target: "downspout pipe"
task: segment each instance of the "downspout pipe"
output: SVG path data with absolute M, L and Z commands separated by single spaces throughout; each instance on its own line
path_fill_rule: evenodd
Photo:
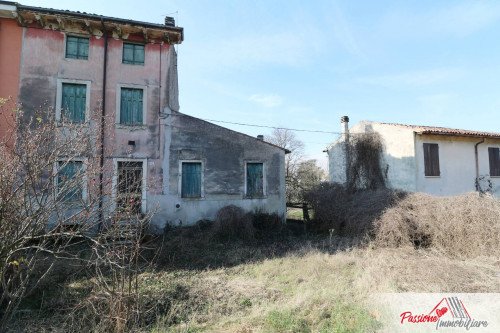
M 99 201 L 99 229 L 101 229 L 103 221 L 103 202 L 104 198 L 103 185 L 104 159 L 105 148 L 104 147 L 105 124 L 106 108 L 106 90 L 107 68 L 108 44 L 108 33 L 107 33 L 103 18 L 100 19 L 104 37 L 104 51 L 103 68 L 102 91 L 102 112 L 100 126 L 100 146 L 101 150 L 99 178 L 99 192 L 100 196 Z
M 479 179 L 479 166 L 478 149 L 478 145 L 479 145 L 485 142 L 485 138 L 483 137 L 481 141 L 476 143 L 474 149 L 475 147 L 475 157 L 476 175 L 476 180 L 475 184 L 476 186 L 476 191 L 480 192 Z

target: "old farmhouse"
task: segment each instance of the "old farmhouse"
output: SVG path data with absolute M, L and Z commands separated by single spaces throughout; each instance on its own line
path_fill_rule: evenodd
M 173 18 L 167 16 L 163 25 L 84 13 L 27 6 L 12 2 L 0 1 L 0 97 L 10 96 L 22 104 L 24 112 L 29 114 L 44 104 L 52 107 L 57 122 L 63 117 L 71 123 L 100 126 L 99 121 L 103 116 L 112 118 L 114 123 L 103 134 L 105 177 L 115 185 L 123 174 L 142 180 L 140 188 L 115 186 L 111 197 L 106 197 L 116 206 L 122 204 L 120 197 L 135 195 L 134 208 L 143 213 L 155 209 L 152 226 L 154 232 L 159 232 L 167 223 L 189 225 L 201 219 L 212 219 L 219 208 L 231 204 L 253 210 L 285 216 L 285 150 L 259 139 L 215 125 L 179 112 L 177 65 L 177 55 L 174 45 L 183 43 L 183 28 L 176 26 Z M 70 161 L 78 169 L 86 160 L 82 159 Z
M 495 133 L 437 127 L 408 125 L 362 121 L 348 129 L 348 117 L 342 117 L 342 136 L 327 149 L 329 160 L 329 181 L 345 184 L 349 176 L 349 151 L 347 147 L 361 134 L 374 134 L 380 138 L 382 145 L 382 151 L 380 155 L 380 168 L 384 175 L 386 184 L 389 188 L 423 192 L 441 196 L 456 195 L 471 191 L 489 192 L 500 197 L 500 133 Z

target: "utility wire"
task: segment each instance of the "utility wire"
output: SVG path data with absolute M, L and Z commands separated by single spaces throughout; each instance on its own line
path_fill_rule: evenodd
M 287 130 L 305 132 L 317 133 L 336 134 L 343 134 L 340 132 L 323 131 L 319 130 L 312 130 L 298 129 L 279 127 L 270 126 L 251 124 L 233 122 L 218 120 L 208 119 L 204 119 L 200 118 L 200 119 L 211 122 L 217 122 L 230 124 L 255 127 L 267 128 L 276 129 Z
M 201 118 L 194 117 L 194 118 L 205 121 L 210 122 L 215 122 L 246 126 L 264 128 L 277 129 L 294 131 L 305 132 L 317 133 L 336 134 L 341 135 L 346 134 L 353 135 L 362 135 L 367 133 L 361 132 L 351 132 L 347 133 L 327 131 L 317 130 L 295 129 L 292 128 L 278 127 L 262 125 L 242 123 L 226 121 L 209 119 Z M 172 114 L 170 115 L 181 116 L 185 116 L 192 117 L 194 116 L 189 116 L 184 114 L 178 113 L 180 114 Z M 322 144 L 317 142 L 315 143 L 318 144 Z M 314 143 L 316 142 L 308 142 L 310 143 Z

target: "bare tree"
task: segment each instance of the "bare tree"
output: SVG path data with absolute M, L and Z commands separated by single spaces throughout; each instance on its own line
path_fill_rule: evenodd
M 279 129 L 277 128 L 268 136 L 267 141 L 290 151 L 290 153 L 285 156 L 285 166 L 286 188 L 286 193 L 287 203 L 294 203 L 300 201 L 300 190 L 297 175 L 298 168 L 304 156 L 304 143 L 298 139 L 293 131 L 286 129 Z
M 316 159 L 311 159 L 303 161 L 299 164 L 297 172 L 297 177 L 299 185 L 303 193 L 309 191 L 313 189 L 321 183 L 324 172 L 322 168 L 317 165 Z
M 113 185 L 111 181 L 112 170 L 106 169 L 106 164 L 101 161 L 101 126 L 106 126 L 106 121 L 100 123 L 99 110 L 93 114 L 95 119 L 80 123 L 54 120 L 52 109 L 41 109 L 28 115 L 14 103 L 0 98 L 0 122 L 8 128 L 6 136 L 0 138 L 0 331 L 4 328 L 23 298 L 36 288 L 37 284 L 47 276 L 53 267 L 54 261 L 47 260 L 52 264 L 40 266 L 40 261 L 50 258 L 63 258 L 81 260 L 68 251 L 76 239 L 90 243 L 94 255 L 85 262 L 95 276 L 103 276 L 103 267 L 107 267 L 115 279 L 110 290 L 108 279 L 100 278 L 102 290 L 109 290 L 111 303 L 100 309 L 100 314 L 105 316 L 103 309 L 114 311 L 119 303 L 119 314 L 113 313 L 108 316 L 115 318 L 114 326 L 123 330 L 124 324 L 133 314 L 132 308 L 139 303 L 130 301 L 134 290 L 132 282 L 138 274 L 138 250 L 143 231 L 152 214 L 142 214 L 138 209 L 137 199 L 131 190 L 131 197 L 121 197 L 119 203 L 111 200 L 114 189 L 121 186 L 130 186 L 134 189 L 140 188 L 143 175 L 132 172 L 118 176 L 117 184 Z M 104 234 L 95 234 L 104 227 L 112 232 Z M 14 110 L 14 114 L 1 112 L 6 108 Z
M 285 170 L 287 178 L 292 176 L 296 173 L 298 166 L 304 155 L 304 146 L 303 142 L 298 139 L 293 131 L 286 129 L 281 129 L 275 128 L 272 133 L 268 136 L 267 141 L 290 151 L 290 153 L 286 155 L 285 162 L 286 160 L 286 168 Z

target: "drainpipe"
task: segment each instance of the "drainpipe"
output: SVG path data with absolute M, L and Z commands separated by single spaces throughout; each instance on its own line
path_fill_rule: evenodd
M 102 109 L 100 134 L 101 138 L 101 156 L 100 160 L 99 185 L 99 191 L 100 195 L 99 202 L 99 229 L 101 228 L 103 221 L 103 181 L 104 159 L 104 155 L 105 151 L 104 146 L 105 122 L 105 118 L 106 112 L 105 113 L 106 99 L 106 89 L 107 67 L 108 43 L 108 35 L 105 27 L 103 18 L 101 16 L 101 25 L 103 30 L 104 38 L 104 51 L 103 68 L 102 91 Z
M 483 143 L 485 142 L 485 138 L 483 137 L 481 141 L 475 144 L 475 157 L 476 175 L 476 191 L 480 192 L 479 179 L 479 174 L 478 149 L 478 145 Z

